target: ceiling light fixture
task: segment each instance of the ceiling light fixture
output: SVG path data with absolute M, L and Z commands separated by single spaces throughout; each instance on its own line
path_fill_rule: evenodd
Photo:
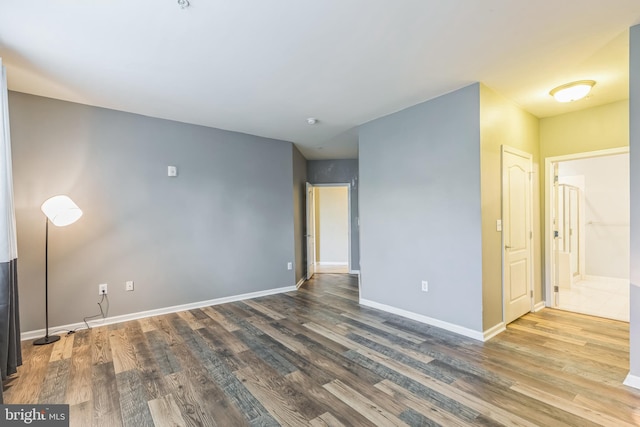
M 556 101 L 564 103 L 578 100 L 587 96 L 596 82 L 592 80 L 581 80 L 562 85 L 555 88 L 550 91 L 549 94 L 554 97 Z
M 311 117 L 306 119 L 308 125 L 313 125 L 317 124 L 318 120 L 315 118 L 314 118 Z
M 190 6 L 190 4 L 188 0 L 177 0 L 178 5 L 183 9 L 184 9 Z

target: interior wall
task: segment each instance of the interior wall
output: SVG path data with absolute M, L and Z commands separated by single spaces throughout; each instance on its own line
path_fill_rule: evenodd
M 630 373 L 634 378 L 635 387 L 640 388 L 640 24 L 630 28 L 630 70 L 629 74 L 630 94 L 629 110 L 630 150 L 630 192 L 631 196 L 630 205 L 631 212 L 630 237 L 630 337 Z
M 316 243 L 316 261 L 321 264 L 348 264 L 348 250 L 349 238 L 348 234 L 349 230 L 348 225 L 348 204 L 349 196 L 347 187 L 315 187 L 316 227 L 315 241 Z
M 361 298 L 476 331 L 482 332 L 482 248 L 481 244 L 479 85 L 474 84 L 467 87 L 365 124 L 359 130 L 360 201 L 361 211 Z M 420 285 L 424 279 L 429 282 L 429 292 L 423 292 Z
M 292 147 L 293 183 L 293 203 L 294 213 L 293 217 L 294 233 L 294 247 L 295 259 L 294 263 L 295 279 L 297 283 L 306 278 L 306 193 L 307 171 L 307 160 L 294 145 Z
M 480 143 L 482 223 L 482 272 L 483 294 L 483 326 L 486 330 L 502 322 L 503 317 L 502 276 L 502 233 L 496 230 L 496 221 L 502 218 L 502 197 L 501 146 L 506 145 L 531 154 L 533 158 L 533 189 L 532 193 L 533 205 L 532 223 L 534 236 L 533 247 L 533 276 L 534 298 L 536 302 L 542 301 L 543 297 L 541 282 L 541 264 L 542 254 L 540 241 L 541 227 L 539 181 L 540 177 L 539 134 L 539 124 L 537 118 L 509 101 L 486 86 L 480 84 Z
M 287 270 L 287 263 L 294 261 L 293 193 L 292 147 L 291 143 L 12 92 L 9 98 L 12 137 L 14 182 L 17 222 L 22 330 L 26 331 L 44 328 L 44 238 L 45 218 L 40 210 L 41 203 L 50 196 L 67 193 L 83 210 L 85 215 L 76 223 L 64 228 L 51 227 L 49 245 L 50 324 L 54 326 L 78 322 L 97 311 L 98 284 L 107 282 L 111 316 L 290 286 L 295 284 L 293 271 Z M 167 165 L 177 165 L 178 177 L 167 178 Z M 126 293 L 124 286 L 127 280 L 135 280 L 135 291 Z
M 351 260 L 350 264 L 352 272 L 360 271 L 360 238 L 359 215 L 359 171 L 358 160 L 354 159 L 344 159 L 342 160 L 311 160 L 307 162 L 308 178 L 309 183 L 314 184 L 327 184 L 346 183 L 350 184 L 351 198 L 350 197 L 351 219 L 351 234 L 350 238 L 351 250 Z
M 564 177 L 583 177 L 583 186 L 582 190 L 584 204 L 583 208 L 584 216 L 581 221 L 584 225 L 584 235 L 585 265 L 584 274 L 594 276 L 629 279 L 629 154 L 620 154 L 610 156 L 573 160 L 559 163 L 558 175 L 562 184 Z
M 622 100 L 616 102 L 560 115 L 540 119 L 540 155 L 543 160 L 548 157 L 552 157 L 629 146 L 629 100 Z M 540 184 L 544 187 L 544 181 Z

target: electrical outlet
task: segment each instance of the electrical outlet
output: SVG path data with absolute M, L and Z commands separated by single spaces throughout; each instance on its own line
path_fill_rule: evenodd
M 292 262 L 288 262 L 287 264 L 287 268 L 288 270 L 292 270 Z
M 133 291 L 134 289 L 134 281 L 126 281 L 125 284 L 125 290 L 128 291 Z
M 428 281 L 423 280 L 422 283 L 421 291 L 422 290 L 424 292 L 428 292 Z
M 107 294 L 108 290 L 107 289 L 108 285 L 106 284 L 99 284 L 99 295 Z

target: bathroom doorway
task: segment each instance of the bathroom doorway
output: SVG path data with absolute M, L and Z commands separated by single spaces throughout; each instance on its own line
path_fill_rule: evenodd
M 547 256 L 551 270 L 552 287 L 547 288 L 547 306 L 570 311 L 629 322 L 629 158 L 628 149 L 624 148 L 547 159 L 551 175 L 547 180 L 547 190 L 550 195 L 547 213 Z

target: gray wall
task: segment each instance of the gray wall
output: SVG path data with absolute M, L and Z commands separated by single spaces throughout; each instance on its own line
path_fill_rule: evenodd
M 480 169 L 479 84 L 474 84 L 457 91 L 365 124 L 360 129 L 359 142 L 361 253 L 361 298 L 398 308 L 482 332 L 482 274 Z M 429 293 L 421 292 L 421 280 L 429 281 Z
M 109 283 L 110 316 L 294 285 L 294 271 L 287 271 L 287 262 L 294 262 L 292 143 L 163 120 L 17 93 L 9 93 L 18 240 L 22 331 L 44 328 L 44 238 L 45 218 L 39 208 L 45 198 L 62 193 L 67 194 L 84 210 L 84 216 L 72 226 L 50 229 L 50 325 L 80 322 L 84 316 L 97 314 L 98 283 Z M 178 178 L 167 178 L 167 165 L 178 166 Z M 135 292 L 124 292 L 125 280 L 135 280 Z
M 292 152 L 293 156 L 293 199 L 294 217 L 293 215 L 294 235 L 295 258 L 294 267 L 296 284 L 302 279 L 306 277 L 306 186 L 307 178 L 307 160 L 294 145 Z
M 629 74 L 630 94 L 630 185 L 630 289 L 630 373 L 640 378 L 640 24 L 630 28 L 630 70 Z
M 350 183 L 351 209 L 351 270 L 360 270 L 360 233 L 358 221 L 359 217 L 359 194 L 358 185 L 359 179 L 358 160 L 352 159 L 347 160 L 312 160 L 307 162 L 308 174 L 308 182 L 312 184 Z

